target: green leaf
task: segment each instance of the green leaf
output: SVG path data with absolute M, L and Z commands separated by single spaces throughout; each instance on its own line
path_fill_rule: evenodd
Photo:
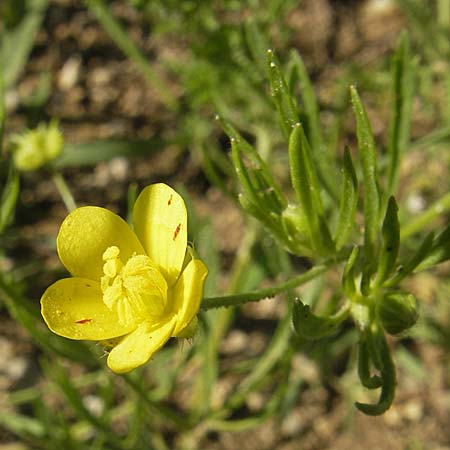
M 272 50 L 267 50 L 267 64 L 271 91 L 278 113 L 282 129 L 286 138 L 289 138 L 293 127 L 299 122 L 299 115 L 297 106 L 292 96 L 282 73 L 280 69 L 279 64 Z
M 62 155 L 58 159 L 54 161 L 54 167 L 59 168 L 85 166 L 94 165 L 102 161 L 108 161 L 115 157 L 124 156 L 128 157 L 149 155 L 162 150 L 168 145 L 168 142 L 160 138 L 156 137 L 148 140 L 133 141 L 112 139 L 108 140 L 89 142 L 78 144 L 65 144 Z
M 430 232 L 425 238 L 421 244 L 419 248 L 411 257 L 407 262 L 400 266 L 396 274 L 383 285 L 386 287 L 394 287 L 398 285 L 400 281 L 410 274 L 423 262 L 433 249 L 434 238 L 435 236 L 434 232 Z
M 445 229 L 434 239 L 432 246 L 426 258 L 420 262 L 417 267 L 417 271 L 422 270 L 434 266 L 450 259 L 450 225 L 447 225 Z
M 378 179 L 376 154 L 374 138 L 368 118 L 365 110 L 355 86 L 351 86 L 350 91 L 354 114 L 356 120 L 358 148 L 362 167 L 364 192 L 364 216 L 365 220 L 364 231 L 364 259 L 363 274 L 361 282 L 361 289 L 363 294 L 367 294 L 369 289 L 370 279 L 374 269 L 374 263 L 376 255 L 376 249 L 375 247 L 378 231 L 380 215 L 380 199 L 378 187 Z
M 384 221 L 382 227 L 382 241 L 376 278 L 374 284 L 376 286 L 380 286 L 392 272 L 395 268 L 400 244 L 400 227 L 398 217 L 398 208 L 394 197 L 390 196 Z
M 350 311 L 349 304 L 344 305 L 344 307 L 334 315 L 328 317 L 315 315 L 310 310 L 310 305 L 303 304 L 300 300 L 296 300 L 294 305 L 292 318 L 294 328 L 297 334 L 306 339 L 311 340 L 321 339 L 336 333 L 340 325 L 348 316 Z
M 290 54 L 290 61 L 292 65 L 293 75 L 292 83 L 298 79 L 300 89 L 300 93 L 304 110 L 305 128 L 305 132 L 311 145 L 315 152 L 320 152 L 323 148 L 323 140 L 321 132 L 319 116 L 319 109 L 316 96 L 309 76 L 303 61 L 297 50 L 293 50 Z M 291 86 L 292 91 L 295 86 Z
M 396 50 L 392 62 L 392 89 L 394 98 L 393 111 L 393 115 L 391 119 L 388 151 L 389 159 L 386 192 L 384 193 L 386 200 L 391 195 L 395 193 L 398 185 L 400 156 L 405 152 L 408 147 L 410 138 L 411 119 L 413 95 L 414 91 L 413 80 L 413 73 L 414 65 L 411 58 L 409 37 L 407 32 L 403 32 L 398 40 Z
M 428 224 L 439 217 L 443 217 L 446 212 L 450 210 L 450 191 L 437 200 L 422 213 L 418 216 L 408 221 L 406 225 L 401 227 L 401 236 L 402 240 L 421 231 L 425 229 Z
M 251 201 L 253 207 L 261 212 L 263 216 L 269 217 L 272 213 L 277 216 L 287 207 L 287 202 L 279 187 L 273 178 L 266 163 L 254 148 L 241 135 L 229 122 L 222 118 L 218 118 L 222 127 L 231 139 L 232 158 L 236 173 L 246 196 L 245 202 Z
M 13 218 L 15 209 L 19 193 L 20 187 L 19 175 L 11 163 L 9 170 L 8 177 L 4 188 L 2 193 L 0 207 L 0 235 L 4 232 L 6 228 L 11 222 Z
M 344 151 L 343 162 L 343 176 L 340 203 L 340 208 L 339 219 L 335 237 L 336 249 L 339 250 L 345 245 L 354 225 L 354 221 L 358 200 L 358 182 L 356 174 L 349 149 L 346 147 Z
M 324 216 L 320 188 L 311 154 L 310 147 L 305 135 L 301 124 L 297 123 L 294 127 L 289 140 L 289 161 L 292 185 L 295 191 L 299 203 L 305 215 L 309 230 L 311 241 L 319 253 L 325 253 L 333 249 L 333 244 L 326 220 Z

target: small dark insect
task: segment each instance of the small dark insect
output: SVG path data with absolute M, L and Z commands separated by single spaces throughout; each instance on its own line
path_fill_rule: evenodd
M 181 229 L 181 224 L 178 224 L 178 225 L 174 232 L 173 236 L 173 240 L 175 241 Z
M 92 319 L 82 319 L 75 322 L 79 324 L 84 324 L 88 323 L 92 321 Z
M 174 195 L 170 195 L 169 199 L 168 200 L 167 205 L 170 206 L 172 202 L 173 196 Z

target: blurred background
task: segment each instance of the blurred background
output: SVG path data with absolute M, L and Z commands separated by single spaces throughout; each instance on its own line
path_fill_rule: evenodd
M 395 343 L 399 385 L 395 405 L 380 418 L 365 417 L 354 409 L 353 402 L 364 394 L 357 382 L 351 345 L 356 337 L 345 329 L 336 339 L 314 343 L 295 342 L 295 349 L 269 346 L 273 334 L 287 331 L 277 326 L 285 311 L 275 299 L 243 307 L 234 313 L 224 310 L 214 311 L 195 341 L 172 345 L 137 375 L 123 379 L 106 371 L 99 346 L 72 346 L 44 330 L 38 310 L 39 300 L 46 287 L 65 274 L 55 250 L 55 235 L 67 212 L 52 174 L 62 173 L 78 205 L 102 205 L 126 217 L 138 189 L 155 182 L 169 183 L 185 196 L 190 212 L 190 237 L 201 257 L 210 265 L 206 296 L 254 289 L 277 280 L 287 255 L 280 255 L 270 238 L 244 216 L 235 200 L 236 186 L 229 158 L 229 143 L 214 116 L 223 114 L 255 142 L 263 155 L 275 155 L 271 168 L 286 185 L 288 178 L 286 149 L 270 97 L 266 73 L 266 50 L 271 47 L 284 65 L 293 48 L 302 55 L 319 101 L 323 129 L 332 150 L 341 156 L 344 144 L 355 145 L 354 124 L 349 106 L 348 86 L 355 83 L 363 97 L 380 150 L 386 146 L 392 97 L 390 59 L 400 31 L 408 30 L 416 66 L 411 149 L 402 162 L 400 200 L 406 220 L 449 191 L 450 89 L 450 1 L 431 0 L 250 0 L 246 1 L 132 0 L 2 0 L 0 4 L 3 85 L 6 119 L 0 177 L 5 186 L 10 164 L 10 140 L 12 136 L 56 118 L 65 138 L 64 151 L 51 167 L 20 173 L 20 191 L 14 215 L 0 235 L 0 449 L 77 449 L 86 448 L 167 449 L 317 449 L 450 450 L 450 317 L 448 263 L 416 276 L 407 288 L 421 300 L 422 319 L 411 333 Z M 271 357 L 256 384 L 240 384 L 250 365 L 269 350 Z M 281 406 L 269 408 L 274 385 L 282 378 L 289 388 Z M 333 295 L 325 279 L 304 291 L 305 296 Z M 290 357 L 288 382 L 279 375 L 288 353 Z M 172 420 L 166 408 L 189 417 L 187 422 Z M 230 411 L 220 409 L 233 394 L 236 406 Z M 307 261 L 294 260 L 294 268 L 307 268 Z M 226 416 L 237 422 L 227 426 Z

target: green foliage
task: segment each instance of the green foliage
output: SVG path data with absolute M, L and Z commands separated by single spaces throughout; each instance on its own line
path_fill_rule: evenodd
M 395 367 L 384 333 L 398 334 L 412 327 L 417 319 L 416 300 L 411 294 L 400 292 L 394 293 L 389 289 L 398 288 L 399 282 L 421 265 L 445 260 L 448 256 L 448 229 L 444 229 L 437 239 L 430 235 L 410 260 L 396 272 L 402 239 L 420 229 L 440 212 L 448 209 L 446 195 L 428 210 L 402 230 L 395 198 L 392 194 L 384 207 L 383 197 L 394 193 L 398 182 L 401 155 L 407 150 L 411 118 L 412 80 L 412 66 L 407 35 L 401 35 L 392 61 L 393 109 L 388 153 L 388 168 L 385 178 L 378 168 L 379 158 L 371 125 L 364 106 L 355 86 L 351 86 L 350 95 L 355 121 L 360 173 L 354 168 L 349 149 L 345 149 L 343 157 L 343 175 L 339 210 L 333 206 L 324 207 L 323 194 L 329 190 L 338 193 L 339 187 L 334 176 L 327 185 L 318 175 L 324 167 L 329 167 L 329 156 L 321 150 L 323 142 L 317 127 L 318 115 L 316 105 L 300 59 L 296 56 L 294 62 L 296 68 L 288 84 L 272 51 L 268 53 L 268 78 L 278 117 L 287 144 L 292 188 L 296 195 L 297 204 L 274 204 L 255 195 L 253 209 L 244 204 L 244 209 L 262 222 L 272 214 L 280 215 L 280 207 L 285 218 L 284 241 L 293 242 L 303 234 L 302 246 L 285 246 L 290 252 L 317 260 L 326 257 L 338 263 L 345 260 L 342 290 L 349 306 L 345 306 L 335 315 L 316 315 L 310 311 L 310 306 L 297 300 L 293 312 L 294 329 L 301 337 L 315 340 L 335 334 L 341 322 L 350 314 L 359 333 L 359 376 L 363 385 L 370 389 L 381 389 L 378 403 L 371 405 L 357 402 L 356 406 L 366 414 L 377 415 L 387 411 L 394 399 L 396 382 Z M 250 183 L 241 160 L 236 158 L 234 130 L 227 124 L 223 128 L 231 138 L 234 164 L 238 179 L 244 192 L 249 192 Z M 358 190 L 360 184 L 363 192 L 362 205 L 363 233 L 355 233 L 354 222 L 359 207 Z M 299 82 L 301 88 L 306 88 L 304 99 L 307 105 L 304 117 L 295 97 L 295 82 Z M 328 225 L 332 216 L 339 217 L 334 240 Z M 255 293 L 241 296 L 241 301 L 255 300 Z M 246 149 L 257 159 L 257 151 L 246 142 Z M 371 367 L 380 372 L 379 376 L 371 376 Z M 225 304 L 219 299 L 214 299 L 218 306 Z M 311 137 L 310 142 L 305 132 L 306 126 Z M 260 185 L 253 183 L 255 192 Z M 261 298 L 268 293 L 261 290 Z M 268 227 L 275 237 L 280 237 Z M 354 247 L 349 253 L 349 245 Z

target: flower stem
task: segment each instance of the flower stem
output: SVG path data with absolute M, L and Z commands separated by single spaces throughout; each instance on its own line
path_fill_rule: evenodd
M 263 300 L 263 299 L 273 297 L 279 293 L 299 286 L 313 279 L 327 271 L 331 267 L 337 263 L 335 258 L 315 267 L 306 272 L 295 277 L 285 282 L 266 289 L 245 293 L 216 297 L 204 298 L 201 305 L 201 310 L 207 310 L 215 308 L 243 305 L 248 302 L 253 302 Z
M 423 230 L 426 225 L 439 216 L 450 209 L 450 194 L 449 192 L 433 204 L 423 213 L 421 215 L 414 219 L 401 229 L 401 238 L 403 239 Z
M 69 213 L 78 207 L 77 206 L 72 194 L 65 180 L 60 172 L 52 172 L 52 179 L 57 188 L 66 207 Z

